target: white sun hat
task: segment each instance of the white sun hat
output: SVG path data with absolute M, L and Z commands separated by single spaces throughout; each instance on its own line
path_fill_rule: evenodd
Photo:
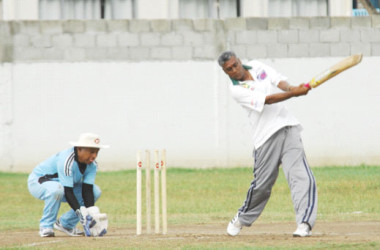
M 106 145 L 101 145 L 99 136 L 97 134 L 89 133 L 85 133 L 81 134 L 78 141 L 76 142 L 70 142 L 70 144 L 76 147 L 82 147 L 99 148 L 107 148 L 110 146 Z

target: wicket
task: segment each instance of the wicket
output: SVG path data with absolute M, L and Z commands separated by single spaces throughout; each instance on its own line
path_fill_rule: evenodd
M 166 151 L 164 148 L 161 152 L 161 162 L 159 155 L 159 150 L 154 150 L 154 200 L 155 222 L 155 232 L 156 234 L 160 233 L 160 196 L 159 198 L 160 186 L 159 182 L 160 180 L 160 171 L 161 173 L 161 196 L 162 228 L 162 234 L 167 234 L 167 209 L 166 186 Z M 136 187 L 137 191 L 136 204 L 137 221 L 136 226 L 136 234 L 139 235 L 142 233 L 142 173 L 143 163 L 141 157 L 141 151 L 137 151 L 137 158 Z M 145 150 L 145 167 L 146 179 L 145 177 L 146 185 L 146 230 L 147 234 L 151 234 L 151 196 L 150 165 L 150 150 Z

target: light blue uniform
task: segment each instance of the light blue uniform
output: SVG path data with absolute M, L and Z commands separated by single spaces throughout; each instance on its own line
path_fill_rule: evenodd
M 42 217 L 40 221 L 40 228 L 52 228 L 56 220 L 61 203 L 62 202 L 67 202 L 64 193 L 64 186 L 73 188 L 75 196 L 81 206 L 84 206 L 84 202 L 82 196 L 82 183 L 93 185 L 94 199 L 96 201 L 100 197 L 101 191 L 98 186 L 94 185 L 97 170 L 97 166 L 96 162 L 87 165 L 85 172 L 82 174 L 79 169 L 78 163 L 75 159 L 74 147 L 73 147 L 60 152 L 37 165 L 29 176 L 28 181 L 28 189 L 33 196 L 39 199 L 44 200 L 45 204 Z M 78 217 L 73 209 L 72 209 L 61 216 L 60 221 L 63 227 L 68 228 L 74 228 L 79 221 Z

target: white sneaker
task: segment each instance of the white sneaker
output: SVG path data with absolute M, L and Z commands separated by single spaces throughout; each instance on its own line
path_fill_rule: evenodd
M 57 220 L 54 225 L 54 228 L 60 231 L 65 233 L 70 236 L 84 236 L 84 232 L 74 227 L 73 229 L 69 229 L 62 226 L 59 220 Z
M 311 230 L 308 224 L 306 223 L 302 223 L 298 225 L 297 229 L 293 234 L 294 237 L 307 237 L 312 235 Z
M 53 237 L 55 236 L 54 231 L 52 228 L 40 228 L 39 235 L 42 237 Z
M 231 236 L 235 236 L 239 234 L 243 226 L 241 224 L 238 218 L 239 213 L 237 213 L 233 219 L 229 222 L 227 229 L 227 234 L 229 234 Z

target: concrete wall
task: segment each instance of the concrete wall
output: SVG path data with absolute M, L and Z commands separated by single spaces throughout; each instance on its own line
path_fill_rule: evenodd
M 380 21 L 375 18 L 320 18 L 314 19 L 297 18 L 293 19 L 234 19 L 223 21 L 218 20 L 130 21 L 4 22 L 0 23 L 0 57 L 2 61 L 0 68 L 0 170 L 29 171 L 40 161 L 69 146 L 68 142 L 76 139 L 80 133 L 88 131 L 99 133 L 104 143 L 110 144 L 112 148 L 100 151 L 99 162 L 103 170 L 134 168 L 136 150 L 167 148 L 169 166 L 200 167 L 212 167 L 247 166 L 252 164 L 251 154 L 250 131 L 246 114 L 231 98 L 228 92 L 229 81 L 215 61 L 220 52 L 230 48 L 241 54 L 243 59 L 258 58 L 289 77 L 289 81 L 294 84 L 308 81 L 311 77 L 350 54 L 360 52 L 365 55 L 362 63 L 314 90 L 307 96 L 287 101 L 288 105 L 304 126 L 303 138 L 308 157 L 312 165 L 332 165 L 380 164 L 379 104 L 379 83 L 376 75 L 380 59 Z
M 56 61 L 65 62 L 100 61 L 132 61 L 209 60 L 213 61 L 222 50 L 232 49 L 245 58 L 288 58 L 346 56 L 354 53 L 361 52 L 366 56 L 380 56 L 380 15 L 369 17 L 333 17 L 297 18 L 241 18 L 222 20 L 213 20 L 209 19 L 193 20 L 184 19 L 174 20 L 105 20 L 83 21 L 78 20 L 60 21 L 26 21 L 0 22 L 0 36 L 1 40 L 0 55 L 0 62 L 51 62 Z

